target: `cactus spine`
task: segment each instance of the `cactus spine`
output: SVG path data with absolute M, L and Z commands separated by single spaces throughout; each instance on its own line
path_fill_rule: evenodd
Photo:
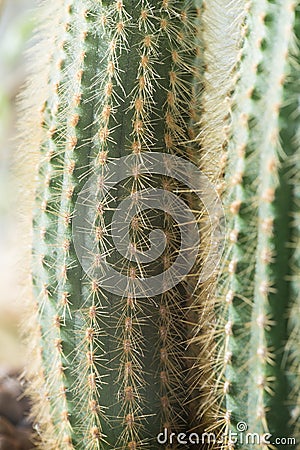
M 34 219 L 32 278 L 36 303 L 31 334 L 42 353 L 37 356 L 38 368 L 29 374 L 40 401 L 34 412 L 41 431 L 43 449 L 113 449 L 160 448 L 154 438 L 165 427 L 169 434 L 194 429 L 225 434 L 222 449 L 245 448 L 244 441 L 232 442 L 229 432 L 238 432 L 238 423 L 245 422 L 249 432 L 259 436 L 269 432 L 275 437 L 299 436 L 299 349 L 299 191 L 298 186 L 299 130 L 297 77 L 299 68 L 299 2 L 294 0 L 210 1 L 173 0 L 107 1 L 57 0 L 51 12 L 57 21 L 52 40 L 47 79 L 41 92 L 41 124 L 36 148 L 39 152 Z M 209 233 L 204 229 L 199 250 L 199 260 L 189 277 L 170 290 L 149 298 L 136 298 L 129 282 L 145 276 L 139 264 L 129 264 L 113 251 L 112 212 L 121 200 L 148 186 L 180 193 L 195 212 L 195 223 L 207 223 L 207 213 L 184 188 L 180 188 L 167 177 L 142 176 L 135 171 L 145 155 L 152 152 L 179 155 L 196 162 L 222 195 L 227 221 L 226 246 L 219 272 L 195 288 L 195 282 L 209 249 Z M 90 176 L 97 174 L 96 194 L 109 188 L 108 163 L 122 156 L 135 157 L 130 179 L 118 187 L 104 203 L 97 204 L 89 216 L 95 252 L 90 255 L 92 263 L 88 277 L 77 259 L 72 229 L 78 196 Z M 163 257 L 147 267 L 151 274 L 166 269 L 172 264 L 179 245 L 176 228 L 168 214 L 152 210 L 132 222 L 132 252 L 141 242 L 146 248 L 151 228 L 163 228 L 169 238 Z M 122 297 L 104 290 L 92 274 L 101 265 L 101 255 L 105 257 L 130 279 Z M 253 449 L 272 447 L 260 439 L 251 443 Z

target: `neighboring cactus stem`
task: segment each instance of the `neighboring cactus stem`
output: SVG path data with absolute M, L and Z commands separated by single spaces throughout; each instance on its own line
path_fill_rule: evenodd
M 287 211 L 286 198 L 282 195 L 282 208 L 286 216 L 290 220 L 291 236 L 289 248 L 291 248 L 287 265 L 290 270 L 287 278 L 288 288 L 284 294 L 290 298 L 287 312 L 288 322 L 286 352 L 283 358 L 283 366 L 286 371 L 288 381 L 287 385 L 288 393 L 288 400 L 284 402 L 289 409 L 290 418 L 289 423 L 292 436 L 296 439 L 297 444 L 295 448 L 299 450 L 300 446 L 300 396 L 299 392 L 300 364 L 299 348 L 300 336 L 300 235 L 300 166 L 299 162 L 300 154 L 300 135 L 299 112 L 300 86 L 299 82 L 300 60 L 300 12 L 298 7 L 295 16 L 295 38 L 290 48 L 290 62 L 284 88 L 284 101 L 280 116 L 281 122 L 281 140 L 284 152 L 287 156 L 284 167 L 284 182 L 292 197 L 291 205 L 287 205 L 291 208 L 291 214 Z M 279 223 L 276 232 L 283 234 L 282 228 Z
M 216 190 L 220 194 L 224 188 L 223 176 L 228 154 L 231 159 L 236 159 L 231 147 L 227 153 L 227 148 L 230 144 L 229 137 L 230 116 L 232 104 L 232 92 L 239 77 L 239 67 L 242 42 L 245 32 L 244 20 L 246 12 L 246 4 L 243 0 L 235 2 L 234 8 L 231 0 L 220 2 L 214 0 L 203 3 L 200 27 L 203 50 L 202 62 L 204 69 L 201 81 L 203 89 L 199 107 L 200 111 L 199 127 L 200 131 L 196 141 L 200 147 L 200 168 L 216 186 Z M 192 393 L 196 400 L 193 404 L 195 426 L 203 432 L 206 428 L 214 430 L 219 428 L 220 418 L 216 417 L 219 406 L 219 398 L 216 394 L 214 388 L 213 371 L 210 365 L 211 356 L 214 351 L 215 344 L 214 327 L 215 314 L 213 298 L 216 285 L 216 277 L 212 277 L 201 285 L 195 296 L 195 300 L 191 308 L 195 312 L 197 319 L 194 336 L 190 340 L 191 346 L 196 354 L 192 367 L 190 384 Z M 207 251 L 210 236 L 203 234 L 200 252 L 202 257 Z M 218 361 L 218 365 L 225 367 L 222 361 Z
M 282 264 L 288 265 L 287 250 L 282 247 L 282 237 L 276 228 L 285 233 L 284 243 L 288 238 L 289 219 L 287 214 L 283 214 L 280 206 L 282 191 L 285 187 L 283 182 L 279 189 L 279 177 L 278 168 L 281 149 L 279 141 L 280 137 L 279 113 L 283 98 L 283 86 L 288 66 L 289 48 L 292 42 L 295 17 L 295 1 L 291 1 L 279 1 L 269 7 L 268 14 L 270 18 L 264 43 L 265 56 L 261 65 L 255 94 L 259 98 L 254 100 L 258 111 L 253 128 L 253 145 L 260 149 L 257 196 L 258 200 L 257 246 L 256 250 L 255 283 L 250 333 L 251 337 L 249 359 L 249 380 L 248 419 L 249 430 L 260 434 L 267 433 L 282 435 L 286 432 L 287 412 L 283 401 L 286 396 L 284 387 L 286 380 L 282 370 L 282 354 L 284 343 L 286 325 L 285 321 L 286 301 L 285 277 Z M 284 192 L 287 208 L 290 202 L 288 190 Z

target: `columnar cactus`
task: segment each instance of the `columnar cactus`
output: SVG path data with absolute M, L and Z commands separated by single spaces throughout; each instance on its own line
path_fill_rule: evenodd
M 299 175 L 299 82 L 299 2 L 292 0 L 210 0 L 111 0 L 107 1 L 58 0 L 44 6 L 46 24 L 39 33 L 42 42 L 38 46 L 44 68 L 38 93 L 34 92 L 40 75 L 35 74 L 23 98 L 40 107 L 36 135 L 31 139 L 30 117 L 25 124 L 26 146 L 33 150 L 37 167 L 33 218 L 31 328 L 28 341 L 36 348 L 34 367 L 28 370 L 41 449 L 113 449 L 162 448 L 156 437 L 164 428 L 170 436 L 191 431 L 214 431 L 219 440 L 209 447 L 227 449 L 247 447 L 240 433 L 272 434 L 272 438 L 299 435 L 299 316 Z M 161 291 L 139 295 L 137 287 L 148 277 L 167 272 L 181 252 L 179 227 L 173 220 L 167 194 L 162 203 L 146 203 L 146 208 L 136 207 L 142 190 L 177 194 L 186 219 L 185 234 L 190 235 L 189 252 L 199 258 L 171 288 L 164 277 Z M 216 246 L 214 230 L 220 215 L 209 216 L 212 200 L 209 186 L 201 204 L 191 186 L 196 183 L 198 192 L 207 184 L 195 180 L 191 161 L 199 167 L 222 197 L 227 221 L 224 254 L 218 271 L 205 280 L 202 276 L 206 259 L 211 258 L 210 248 Z M 188 172 L 173 182 L 172 171 L 152 173 L 151 156 L 157 154 L 180 156 Z M 122 227 L 113 220 L 121 202 L 126 206 L 124 229 L 130 216 L 130 245 L 122 243 Z M 125 284 L 101 278 L 104 259 L 127 278 Z M 248 448 L 272 448 L 261 437 Z M 201 243 L 191 237 L 196 225 L 200 227 Z M 111 169 L 115 163 L 115 173 L 125 170 L 117 185 Z M 165 239 L 152 235 L 153 227 L 164 231 Z M 147 261 L 152 243 L 157 257 Z M 183 200 L 195 217 L 186 215 Z M 184 266 L 189 267 L 189 257 L 184 253 Z M 114 251 L 116 241 L 123 250 Z M 85 213 L 78 223 L 78 211 Z M 232 442 L 236 431 L 240 440 Z M 213 224 L 208 231 L 208 218 Z M 188 443 L 177 448 L 190 448 Z M 27 107 L 30 116 L 33 106 Z
M 189 156 L 196 99 L 196 85 L 199 81 L 197 62 L 196 2 L 140 1 L 84 2 L 80 0 L 58 1 L 53 14 L 57 21 L 49 54 L 48 87 L 44 95 L 41 116 L 42 133 L 38 166 L 34 221 L 32 277 L 34 294 L 37 304 L 44 386 L 38 421 L 42 430 L 42 445 L 48 448 L 88 449 L 155 447 L 157 434 L 165 427 L 177 432 L 188 427 L 188 414 L 184 404 L 186 397 L 184 374 L 186 364 L 184 352 L 186 339 L 183 310 L 187 303 L 187 289 L 183 283 L 154 297 L 138 298 L 130 288 L 130 280 L 144 276 L 144 270 L 154 274 L 158 267 L 167 268 L 173 261 L 176 250 L 176 229 L 169 215 L 154 210 L 134 218 L 131 227 L 133 248 L 146 242 L 152 225 L 164 229 L 168 234 L 166 250 L 160 260 L 144 269 L 137 263 L 126 264 L 126 258 L 112 252 L 113 238 L 117 233 L 111 225 L 111 212 L 123 198 L 149 186 L 162 186 L 167 192 L 172 186 L 167 176 L 157 179 L 149 174 L 142 176 L 137 171 L 145 152 L 157 152 Z M 126 155 L 131 177 L 106 197 L 89 216 L 96 250 L 88 275 L 84 272 L 77 258 L 72 227 L 76 210 L 76 201 L 89 176 L 97 174 L 94 190 L 99 194 L 110 189 L 110 176 L 105 179 L 109 162 Z M 101 266 L 100 258 L 104 255 L 122 272 L 127 271 L 129 282 L 121 296 L 104 290 L 92 270 Z
M 289 382 L 288 404 L 290 419 L 289 423 L 298 444 L 297 449 L 299 448 L 300 436 L 300 409 L 299 386 L 300 365 L 299 352 L 300 327 L 299 322 L 299 294 L 300 290 L 299 283 L 300 279 L 299 268 L 299 251 L 300 247 L 299 236 L 299 188 L 300 184 L 299 175 L 299 150 L 300 146 L 299 109 L 300 88 L 299 81 L 299 51 L 300 29 L 300 18 L 299 11 L 297 11 L 295 21 L 295 42 L 291 52 L 291 61 L 289 77 L 285 90 L 285 106 L 282 110 L 282 115 L 283 123 L 281 132 L 283 141 L 286 142 L 285 148 L 289 158 L 289 163 L 287 167 L 288 178 L 285 182 L 289 185 L 292 198 L 291 211 L 291 235 L 290 242 L 291 250 L 290 273 L 288 280 L 290 283 L 288 295 L 290 296 L 290 304 L 288 312 L 288 339 L 286 344 L 287 374 Z
M 233 94 L 229 101 L 231 105 L 231 121 L 224 120 L 218 136 L 228 134 L 226 145 L 226 160 L 223 202 L 227 215 L 227 243 L 219 277 L 211 289 L 215 295 L 214 305 L 217 324 L 213 329 L 210 349 L 217 342 L 215 352 L 216 362 L 210 366 L 213 374 L 209 399 L 198 409 L 199 418 L 211 414 L 211 429 L 219 427 L 219 433 L 226 433 L 224 448 L 245 448 L 245 440 L 235 441 L 240 432 L 256 433 L 260 436 L 270 432 L 273 437 L 270 444 L 259 438 L 250 442 L 252 448 L 269 448 L 277 436 L 288 437 L 292 433 L 290 413 L 298 421 L 298 410 L 295 389 L 291 395 L 293 404 L 288 412 L 288 375 L 292 364 L 292 384 L 299 387 L 299 366 L 294 345 L 298 330 L 297 319 L 291 319 L 290 346 L 293 350 L 290 363 L 284 349 L 287 338 L 286 319 L 290 312 L 290 289 L 294 292 L 294 302 L 292 308 L 297 308 L 298 284 L 297 262 L 293 263 L 295 273 L 290 276 L 291 211 L 294 194 L 287 179 L 291 172 L 287 167 L 299 157 L 299 143 L 296 137 L 298 118 L 297 113 L 299 94 L 296 75 L 299 65 L 299 43 L 295 39 L 298 33 L 299 21 L 296 1 L 253 1 L 247 3 L 241 31 L 243 38 L 240 58 L 236 70 L 236 82 Z M 200 339 L 206 316 L 205 311 L 201 314 L 198 332 L 194 340 Z M 213 133 L 218 116 L 212 117 L 209 130 L 202 133 L 209 135 Z M 199 391 L 208 378 L 206 374 L 199 382 Z M 297 259 L 297 242 L 293 257 Z M 198 366 L 201 370 L 201 353 Z M 223 149 L 219 143 L 219 155 Z M 208 313 L 212 306 L 209 301 Z

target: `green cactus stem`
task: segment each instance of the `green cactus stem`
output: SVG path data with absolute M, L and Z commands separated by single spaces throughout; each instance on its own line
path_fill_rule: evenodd
M 53 40 L 47 93 L 43 100 L 42 122 L 43 136 L 41 140 L 34 218 L 33 255 L 32 273 L 34 296 L 38 304 L 38 318 L 46 394 L 49 411 L 46 418 L 39 414 L 37 420 L 41 422 L 42 446 L 55 449 L 157 448 L 156 436 L 163 428 L 177 432 L 188 429 L 188 414 L 184 402 L 188 394 L 185 389 L 185 355 L 186 328 L 183 313 L 188 297 L 184 283 L 154 298 L 136 299 L 130 289 L 121 296 L 104 291 L 96 280 L 85 273 L 76 256 L 72 226 L 78 196 L 90 175 L 98 173 L 103 178 L 108 163 L 114 158 L 135 155 L 137 165 L 143 162 L 143 152 L 156 152 L 183 155 L 188 159 L 192 148 L 182 144 L 189 140 L 192 132 L 191 123 L 194 114 L 197 46 L 196 30 L 197 10 L 193 1 L 131 2 L 127 1 L 91 2 L 70 0 L 57 3 L 58 24 Z M 138 265 L 125 266 L 126 259 L 112 253 L 112 232 L 109 228 L 113 210 L 123 198 L 146 186 L 161 186 L 168 190 L 168 180 L 135 176 L 114 192 L 113 197 L 98 206 L 90 219 L 97 248 L 114 264 L 134 278 L 143 275 Z M 144 230 L 138 218 L 133 233 L 133 243 L 146 239 L 153 224 L 170 232 L 170 243 L 160 261 L 150 267 L 153 272 L 171 265 L 176 245 L 175 225 L 167 215 L 153 211 L 143 217 Z M 50 413 L 51 427 L 46 424 Z
M 235 70 L 232 75 L 233 85 L 227 103 L 231 121 L 224 115 L 218 128 L 218 104 L 224 105 L 222 90 L 213 92 L 210 83 L 206 88 L 202 101 L 204 108 L 202 118 L 202 142 L 210 139 L 211 147 L 219 142 L 218 152 L 212 151 L 219 161 L 212 164 L 212 171 L 216 170 L 215 183 L 220 186 L 220 168 L 224 167 L 223 200 L 227 218 L 227 242 L 218 280 L 211 280 L 211 286 L 201 286 L 200 299 L 195 307 L 200 309 L 199 323 L 194 340 L 203 343 L 196 366 L 200 373 L 196 385 L 202 397 L 207 384 L 210 389 L 205 400 L 199 403 L 199 415 L 208 431 L 215 429 L 226 437 L 222 449 L 245 448 L 245 442 L 230 439 L 230 433 L 239 433 L 239 422 L 246 422 L 243 437 L 248 431 L 260 435 L 270 432 L 274 436 L 290 436 L 287 405 L 287 371 L 284 367 L 284 346 L 286 338 L 286 317 L 289 301 L 288 273 L 291 190 L 287 184 L 283 154 L 291 154 L 286 136 L 281 132 L 282 120 L 280 111 L 287 101 L 291 102 L 296 92 L 285 91 L 285 80 L 295 61 L 290 57 L 294 43 L 296 2 L 266 1 L 243 2 L 245 17 L 243 25 L 239 21 L 240 37 L 244 37 Z M 224 43 L 216 53 L 215 60 L 220 63 L 222 56 L 227 49 L 229 40 L 224 39 Z M 260 443 L 252 443 L 252 448 L 270 448 L 260 439 Z M 203 167 L 211 161 L 203 147 Z M 235 11 L 238 18 L 241 11 L 238 6 L 230 4 L 228 9 Z M 211 36 L 207 35 L 209 42 L 203 46 L 216 45 L 216 36 L 210 43 Z M 207 360 L 213 353 L 216 357 L 212 365 L 207 364 Z M 204 128 L 203 122 L 208 115 L 209 119 Z M 213 104 L 206 113 L 206 105 Z M 217 81 L 218 73 L 211 80 Z
M 296 449 L 300 449 L 300 411 L 299 388 L 300 370 L 299 347 L 300 332 L 299 317 L 299 295 L 300 291 L 299 284 L 299 251 L 300 247 L 299 234 L 299 209 L 300 205 L 299 198 L 299 151 L 300 147 L 299 116 L 299 107 L 300 89 L 299 85 L 300 31 L 300 22 L 299 9 L 297 9 L 295 20 L 295 39 L 290 49 L 290 64 L 284 88 L 284 105 L 281 110 L 281 139 L 283 143 L 283 149 L 288 157 L 285 166 L 285 179 L 287 184 L 290 189 L 292 199 L 291 210 L 291 216 L 288 214 L 291 221 L 291 234 L 290 245 L 291 253 L 288 265 L 290 272 L 287 278 L 289 285 L 289 296 L 290 300 L 288 314 L 288 339 L 286 345 L 286 353 L 284 358 L 285 366 L 287 373 L 289 394 L 287 405 L 289 409 L 290 419 L 289 423 L 292 434 L 297 442 Z M 281 200 L 284 204 L 285 199 Z
M 289 48 L 294 37 L 295 1 L 290 2 L 279 2 L 270 5 L 269 14 L 270 20 L 264 44 L 268 55 L 261 64 L 256 91 L 258 98 L 255 102 L 262 107 L 260 118 L 257 117 L 255 128 L 258 136 L 262 135 L 263 139 L 258 138 L 253 142 L 259 147 L 260 155 L 258 181 L 259 190 L 257 192 L 258 201 L 257 246 L 256 251 L 255 282 L 251 323 L 251 338 L 249 358 L 249 392 L 253 392 L 248 401 L 248 417 L 249 431 L 261 434 L 269 432 L 280 437 L 287 435 L 287 410 L 284 401 L 286 397 L 286 378 L 282 368 L 283 343 L 286 338 L 286 325 L 285 316 L 288 294 L 285 275 L 288 264 L 288 251 L 285 247 L 289 237 L 289 219 L 290 193 L 283 180 L 279 185 L 280 173 L 278 169 L 281 150 L 279 114 L 283 98 L 283 87 L 288 68 Z M 262 127 L 264 117 L 268 126 Z M 281 31 L 283 37 L 275 39 Z M 282 208 L 282 196 L 286 204 Z M 277 57 L 281 63 L 275 62 Z M 269 61 L 274 61 L 273 66 Z
M 199 121 L 200 130 L 196 140 L 200 148 L 199 161 L 201 169 L 215 185 L 216 191 L 220 194 L 224 188 L 223 173 L 226 165 L 229 134 L 231 103 L 231 95 L 239 74 L 239 62 L 241 55 L 241 48 L 245 27 L 243 23 L 246 11 L 246 5 L 244 1 L 237 1 L 233 8 L 232 1 L 226 1 L 221 4 L 217 1 L 203 2 L 201 18 L 199 26 L 201 43 L 203 50 L 203 56 L 201 60 L 204 70 L 201 80 L 202 92 L 199 101 L 200 114 Z M 191 308 L 196 317 L 195 321 L 194 334 L 190 341 L 191 356 L 190 387 L 194 400 L 192 404 L 194 426 L 201 431 L 219 429 L 219 419 L 215 420 L 218 407 L 218 398 L 214 392 L 213 371 L 211 367 L 211 357 L 214 352 L 215 343 L 214 332 L 215 312 L 213 300 L 217 277 L 213 276 L 200 285 L 194 296 L 194 301 Z M 204 259 L 209 247 L 209 236 L 202 235 L 200 259 Z

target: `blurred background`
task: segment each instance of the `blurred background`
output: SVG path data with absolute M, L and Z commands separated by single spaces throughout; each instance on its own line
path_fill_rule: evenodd
M 22 318 L 22 299 L 19 270 L 22 257 L 20 250 L 22 246 L 19 240 L 23 238 L 17 234 L 16 217 L 18 206 L 16 193 L 17 188 L 14 180 L 17 176 L 14 161 L 17 151 L 17 118 L 16 103 L 18 95 L 23 86 L 26 74 L 24 53 L 29 46 L 30 37 L 34 24 L 32 9 L 37 0 L 0 0 L 0 367 L 17 368 L 22 367 L 22 347 L 20 339 L 18 324 Z

